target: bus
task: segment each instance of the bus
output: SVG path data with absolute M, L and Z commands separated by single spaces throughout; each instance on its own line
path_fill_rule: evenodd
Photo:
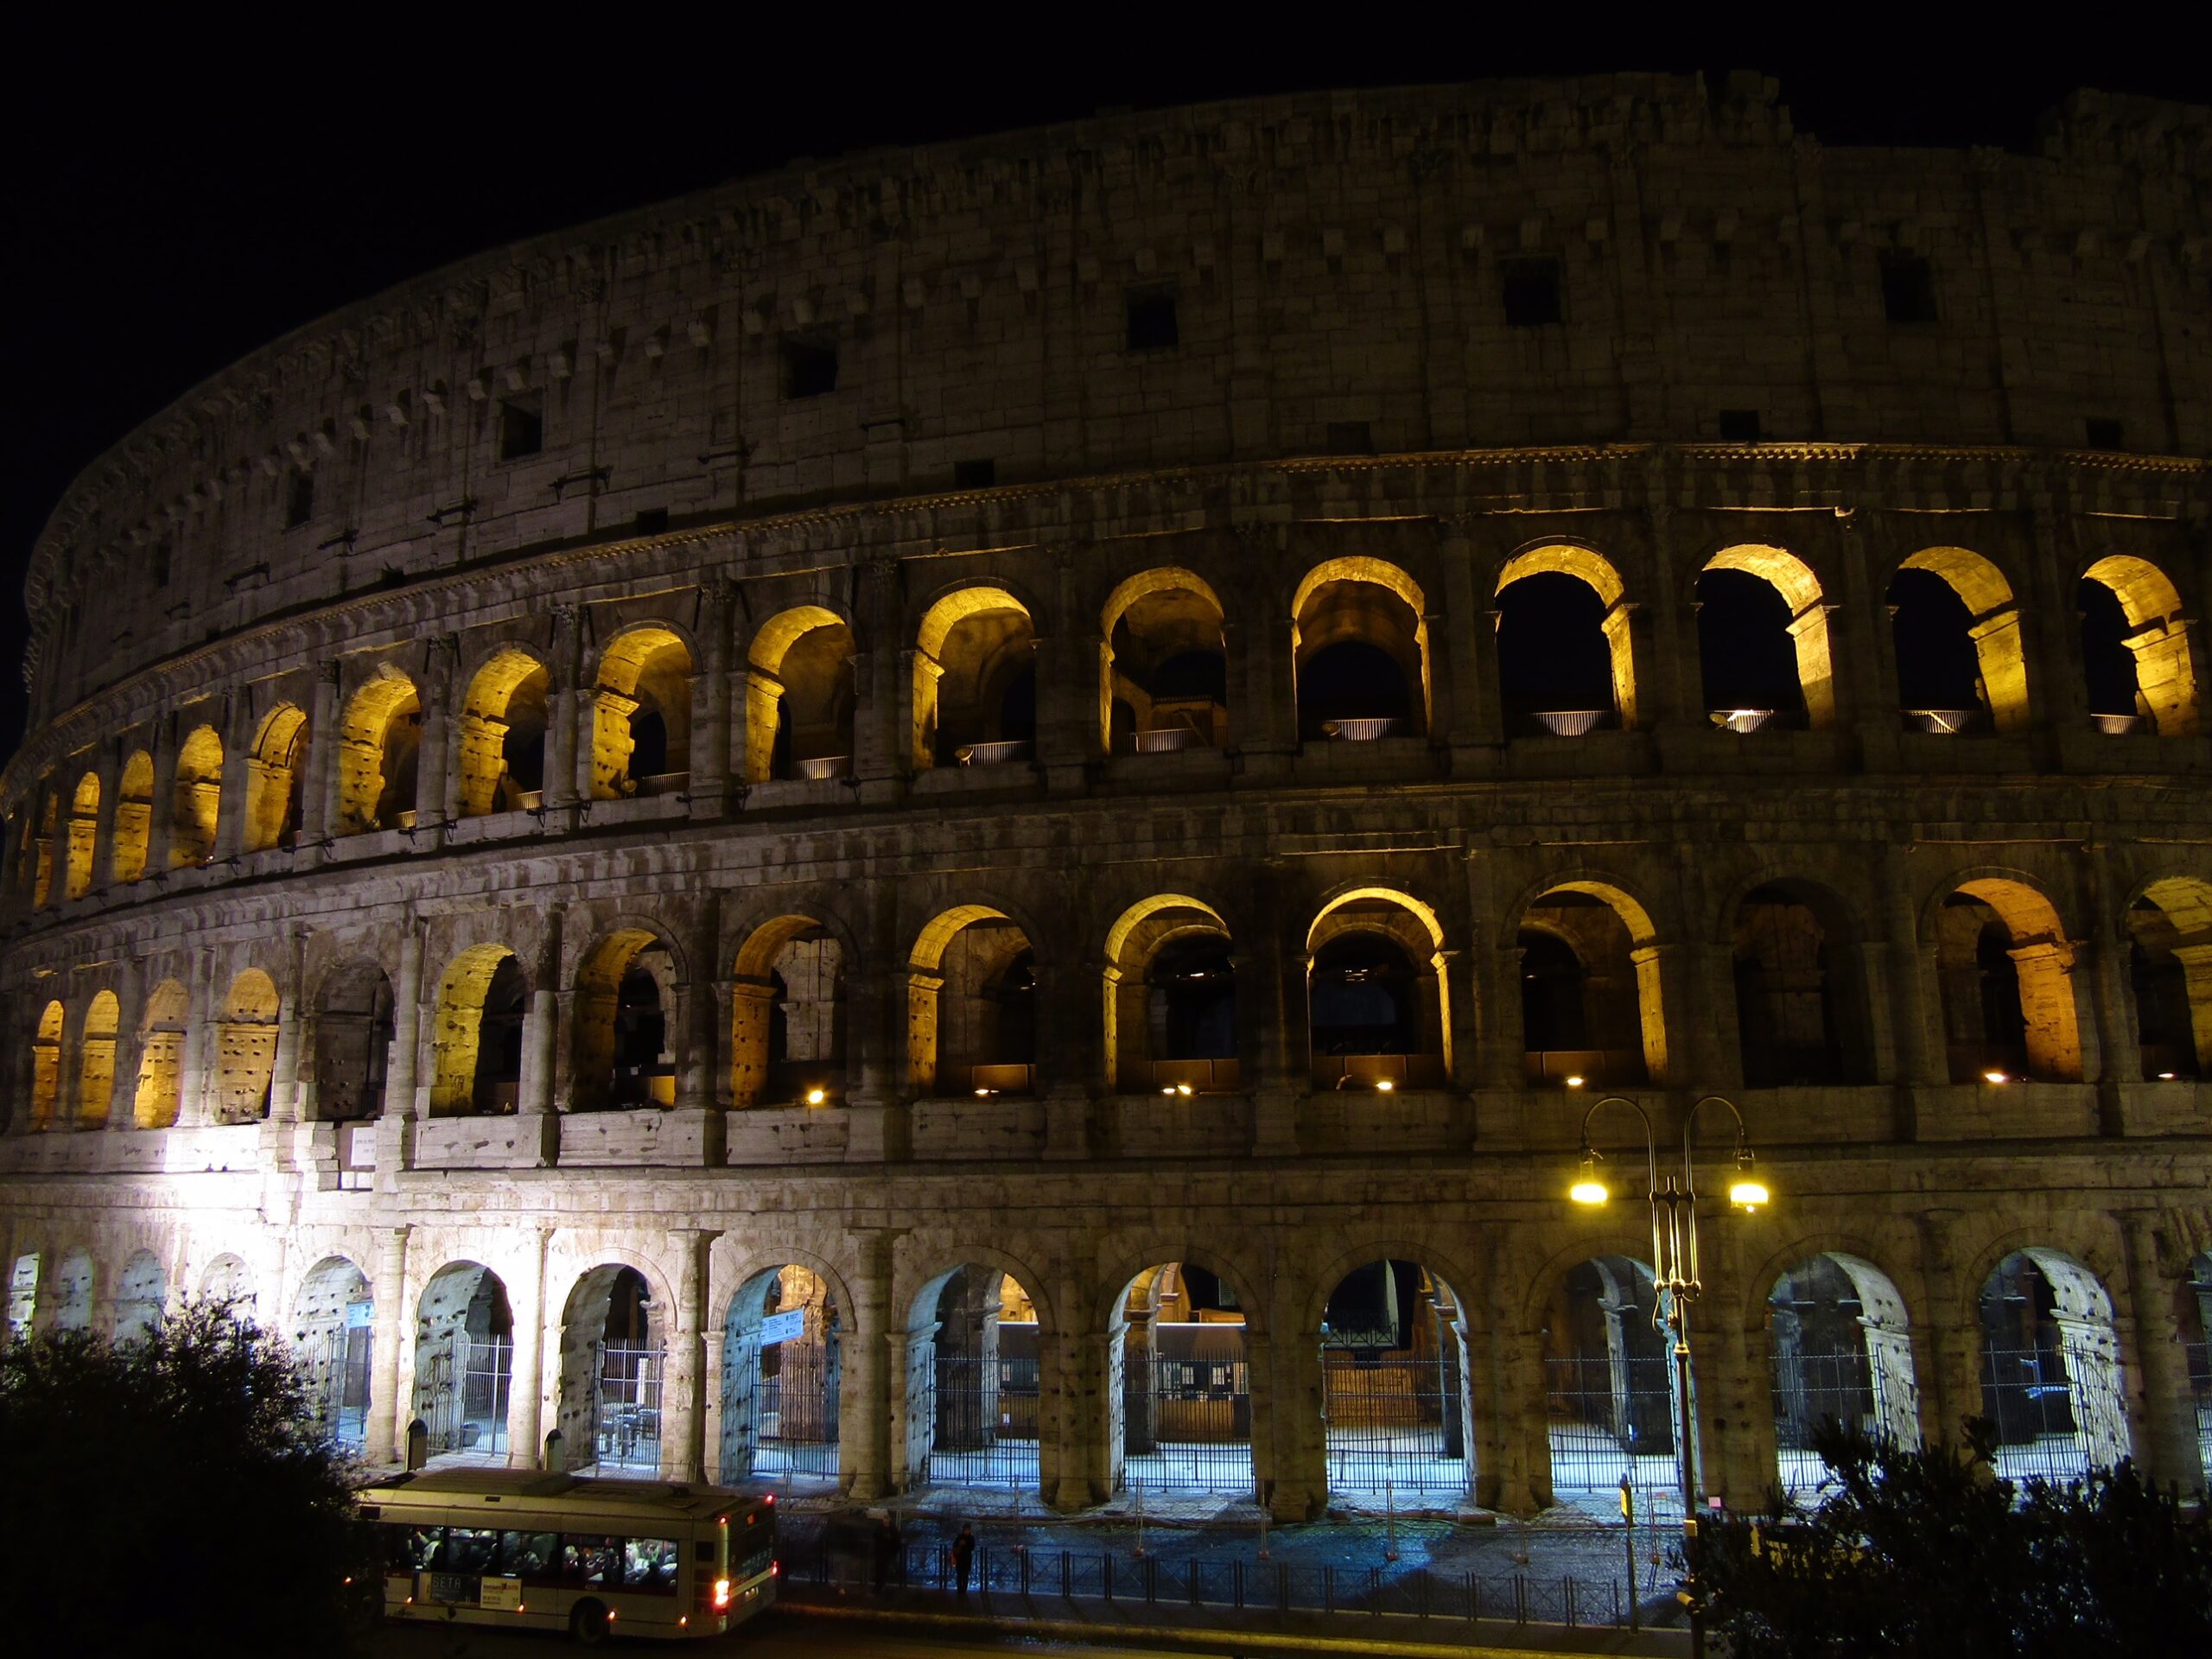
M 459 1468 L 399 1474 L 364 1485 L 357 1495 L 361 1516 L 380 1531 L 385 1612 L 389 1618 L 567 1631 L 584 1646 L 597 1646 L 613 1635 L 671 1639 L 718 1636 L 760 1613 L 773 1602 L 778 1575 L 773 1495 L 749 1497 L 722 1488 L 520 1470 Z

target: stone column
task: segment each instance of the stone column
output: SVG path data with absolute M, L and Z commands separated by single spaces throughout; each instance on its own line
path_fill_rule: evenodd
M 214 984 L 213 949 L 203 944 L 193 950 L 192 989 L 181 1059 L 178 1127 L 202 1127 L 211 1121 L 208 1096 L 211 1084 L 213 1036 L 222 989 Z
M 1948 1079 L 1948 1062 L 1933 1020 L 1937 1010 L 1929 1005 L 1937 988 L 1934 976 L 1925 973 L 1915 888 L 1905 848 L 1893 842 L 1883 850 L 1883 894 L 1887 939 L 1887 964 L 1897 1061 L 1897 1074 L 1901 1102 L 1910 1103 L 1914 1087 L 1939 1084 Z M 1898 1126 L 1904 1140 L 1912 1138 L 1913 1120 L 1908 1106 Z
M 298 842 L 302 848 L 318 845 L 328 839 L 337 817 L 338 755 L 340 746 L 338 695 L 340 665 L 334 659 L 317 664 L 304 776 L 302 781 L 302 823 Z
M 848 1286 L 853 1301 L 839 1387 L 840 1477 L 845 1497 L 855 1502 L 868 1502 L 901 1485 L 891 1435 L 891 1397 L 897 1374 L 903 1375 L 906 1333 L 893 1303 L 892 1233 L 874 1229 L 855 1234 L 858 1265 Z
M 111 1134 L 126 1134 L 136 1130 L 136 1086 L 143 1054 L 147 984 L 146 964 L 143 957 L 125 957 L 118 963 L 117 986 L 119 1010 L 115 1052 L 112 1093 L 105 1128 Z M 0 1274 L 7 1271 L 5 1262 L 0 1262 Z M 0 1295 L 5 1293 L 4 1282 L 0 1282 Z
M 522 1067 L 518 1094 L 518 1117 L 532 1121 L 518 1128 L 536 1167 L 550 1167 L 559 1163 L 560 1126 L 554 1109 L 561 1030 L 561 1001 L 556 989 L 562 969 L 565 904 L 548 901 L 542 913 L 540 947 L 531 973 L 524 1025 Z
M 702 1230 L 684 1230 L 671 1235 L 671 1256 L 675 1267 L 674 1307 L 662 1382 L 662 1478 L 693 1484 L 706 1480 L 704 1416 L 700 1408 L 702 1383 L 705 1365 L 704 1346 L 706 1280 L 704 1256 L 714 1235 Z
M 676 1104 L 681 1111 L 709 1111 L 715 1103 L 715 1077 L 722 1066 L 715 1015 L 715 982 L 720 947 L 720 894 L 711 888 L 699 894 L 698 916 L 688 946 L 688 979 L 679 989 L 682 1036 L 677 1053 Z
M 1532 1516 L 1552 1500 L 1548 1389 L 1541 1330 L 1524 1327 L 1518 1303 L 1526 1279 L 1520 1274 L 1494 1271 L 1488 1275 L 1488 1300 L 1465 1308 L 1470 1328 L 1470 1391 L 1474 1399 L 1476 1498 L 1483 1506 L 1516 1516 Z
M 2141 1079 L 2141 1055 L 2127 973 L 2128 940 L 2122 920 L 2113 915 L 2107 897 L 2103 846 L 2093 842 L 2083 845 L 2082 893 L 2086 937 L 2075 945 L 2074 979 L 2086 978 L 2096 1052 L 2094 1068 L 2085 1043 L 2083 1076 L 2097 1084 L 2101 1119 L 2107 1134 L 2124 1133 L 2121 1085 Z
M 520 1257 L 524 1273 L 505 1282 L 511 1313 L 512 1349 L 507 1428 L 510 1466 L 530 1468 L 542 1465 L 543 1404 L 544 1391 L 545 1266 L 550 1231 L 541 1225 L 531 1231 L 529 1247 Z
M 1264 1420 L 1273 1472 L 1262 1496 L 1274 1520 L 1288 1523 L 1317 1517 L 1325 1505 L 1328 1489 L 1325 1423 L 1325 1382 L 1319 1332 L 1304 1329 L 1304 1310 L 1295 1306 L 1290 1287 L 1285 1285 L 1273 1299 L 1270 1325 L 1276 1334 L 1266 1345 L 1268 1410 L 1262 1421 L 1255 1402 L 1255 1440 Z M 1248 1354 L 1256 1378 L 1262 1355 L 1248 1337 Z M 1260 1448 L 1255 1444 L 1255 1466 Z
M 1448 708 L 1440 702 L 1435 715 L 1439 734 L 1447 737 L 1455 750 L 1497 747 L 1503 741 L 1502 716 L 1495 693 L 1495 627 L 1486 606 L 1478 599 L 1473 581 L 1477 551 L 1466 519 L 1450 519 L 1438 524 L 1444 604 L 1441 615 L 1430 622 L 1432 640 L 1440 632 L 1447 643 L 1450 662 Z M 1455 772 L 1473 760 L 1469 757 L 1454 758 Z
M 242 849 L 253 726 L 249 697 L 242 691 L 227 701 L 222 721 L 224 750 L 219 791 L 218 819 L 213 855 L 214 861 L 225 861 L 236 858 Z
M 1983 1415 L 1982 1366 L 1983 1332 L 1970 1294 L 1978 1287 L 1962 1285 L 1958 1279 L 1957 1238 L 1964 1216 L 1956 1210 L 1930 1209 L 1918 1217 L 1922 1273 L 1928 1298 L 1914 1332 L 1914 1373 L 1920 1397 L 1922 1433 L 1926 1441 L 1946 1439 L 1956 1444 L 1965 1418 Z
M 716 576 L 702 583 L 697 630 L 702 658 L 694 677 L 690 780 L 687 786 L 691 817 L 701 819 L 720 817 L 728 810 L 733 777 L 730 768 L 732 727 L 742 725 L 742 716 L 732 720 L 731 629 L 731 588 Z
M 581 671 L 582 612 L 575 606 L 557 606 L 552 613 L 552 640 L 549 665 L 548 711 L 542 802 L 548 813 L 570 814 L 578 799 L 577 740 L 582 721 L 577 681 Z
M 418 829 L 440 826 L 448 821 L 449 796 L 457 789 L 457 778 L 449 777 L 451 710 L 453 670 L 457 642 L 453 635 L 438 635 L 429 640 L 420 701 L 423 721 L 417 765 L 416 823 Z
M 302 1025 L 306 975 L 305 957 L 308 930 L 302 925 L 292 929 L 288 956 L 288 983 L 281 988 L 278 1031 L 273 1058 L 270 1116 L 272 1122 L 285 1124 L 299 1122 L 302 1045 Z
M 403 1454 L 404 1422 L 399 1385 L 401 1351 L 408 1335 L 405 1272 L 410 1229 L 404 1225 L 380 1231 L 372 1280 L 373 1306 L 370 1385 L 365 1426 L 364 1462 L 372 1467 L 395 1463 Z
M 2162 1268 L 2157 1211 L 2132 1211 L 2120 1217 L 2126 1252 L 2132 1348 L 2124 1370 L 2138 1384 L 2133 1394 L 2133 1443 L 2145 1478 L 2156 1485 L 2173 1485 L 2183 1492 L 2202 1490 L 2206 1477 L 2196 1413 L 2175 1298 L 2184 1274 L 2168 1275 Z
M 1262 901 L 1253 906 L 1253 914 L 1270 918 L 1273 924 L 1255 944 L 1262 970 L 1255 990 L 1260 1000 L 1260 1044 L 1255 1055 L 1258 1074 L 1247 1087 L 1253 1102 L 1253 1153 L 1263 1156 L 1293 1156 L 1297 1149 L 1297 1104 L 1312 1089 L 1307 994 L 1311 962 L 1299 941 L 1285 937 L 1284 931 L 1301 925 L 1284 906 L 1284 873 L 1269 866 L 1255 873 Z
M 98 893 L 113 886 L 114 829 L 120 784 L 120 765 L 115 754 L 103 752 L 97 766 L 100 792 L 95 823 L 92 865 L 89 891 Z
M 1090 1335 L 1092 1321 L 1073 1282 L 1061 1285 L 1063 1327 L 1054 1331 L 1040 1353 L 1039 1474 L 1043 1497 L 1054 1510 L 1071 1513 L 1105 1501 L 1111 1494 L 1110 1455 L 1106 1443 L 1108 1374 L 1120 1369 L 1111 1364 L 1105 1339 Z
M 1102 1022 L 1095 970 L 1061 954 L 1038 963 L 1036 1052 L 1039 1059 L 1039 1091 L 1045 1096 L 1046 1116 L 1046 1156 L 1052 1159 L 1078 1160 L 1091 1156 L 1093 1132 L 1092 1094 L 1102 1071 L 1098 1054 Z
M 423 945 L 420 922 L 410 916 L 405 920 L 399 956 L 397 980 L 394 987 L 394 1034 L 387 1063 L 385 1095 L 377 1136 L 379 1184 L 390 1185 L 399 1172 L 410 1166 L 417 1109 L 417 1069 L 423 1019 Z
M 1738 1224 L 1711 1212 L 1704 1229 L 1714 1249 L 1708 1245 L 1706 1294 L 1689 1309 L 1701 1495 L 1718 1493 L 1732 1510 L 1753 1510 L 1777 1477 L 1777 1438 L 1763 1326 L 1748 1325 L 1736 1311 L 1745 1306 L 1740 1263 L 1751 1251 L 1746 1242 L 1735 1236 Z M 1724 1270 L 1716 1274 L 1709 1265 L 1717 1260 Z
M 907 658 L 899 569 L 895 558 L 871 557 L 862 568 L 853 630 L 855 645 L 853 669 L 856 701 L 854 720 L 853 777 L 862 785 L 864 798 L 873 790 L 879 798 L 890 781 L 910 770 L 907 737 L 900 723 L 907 694 L 900 671 Z
M 179 743 L 174 716 L 158 721 L 155 730 L 154 774 L 150 800 L 146 875 L 156 876 L 170 869 L 174 839 L 175 794 Z M 55 880 L 61 880 L 60 870 L 55 871 Z

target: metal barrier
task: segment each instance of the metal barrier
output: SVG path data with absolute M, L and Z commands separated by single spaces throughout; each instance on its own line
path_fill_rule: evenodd
M 1560 1501 L 1594 1500 L 1580 1506 L 1601 1517 L 1618 1519 L 1620 1484 L 1624 1477 L 1635 1491 L 1639 1514 L 1680 1513 L 1679 1469 L 1675 1453 L 1672 1362 L 1665 1354 L 1645 1356 L 1599 1356 L 1547 1360 L 1552 1486 Z
M 1329 1486 L 1337 1492 L 1463 1492 L 1470 1486 L 1459 1378 L 1445 1356 L 1402 1357 L 1370 1350 L 1325 1350 L 1325 1436 Z
M 1254 1489 L 1249 1368 L 1244 1357 L 1243 1326 L 1224 1325 L 1195 1327 L 1219 1348 L 1219 1353 L 1128 1361 L 1124 1372 L 1122 1486 L 1128 1490 L 1250 1494 Z
M 757 1427 L 753 1473 L 757 1477 L 787 1475 L 830 1477 L 837 1475 L 839 1422 L 835 1366 L 830 1349 L 820 1342 L 783 1343 L 772 1350 L 778 1368 L 774 1375 L 760 1377 L 751 1397 Z
M 603 1346 L 594 1400 L 594 1444 L 600 1465 L 657 1472 L 660 1459 L 662 1350 L 657 1346 L 609 1343 Z
M 1034 1357 L 994 1358 L 940 1355 L 935 1359 L 927 1407 L 934 1417 L 927 1477 L 932 1484 L 1031 1489 L 1038 1484 L 1039 1366 Z

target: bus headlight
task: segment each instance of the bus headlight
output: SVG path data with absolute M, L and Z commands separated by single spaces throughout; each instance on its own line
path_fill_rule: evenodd
M 712 1601 L 714 1609 L 718 1611 L 726 1611 L 730 1605 L 732 1588 L 731 1580 L 727 1578 L 720 1578 L 715 1581 Z

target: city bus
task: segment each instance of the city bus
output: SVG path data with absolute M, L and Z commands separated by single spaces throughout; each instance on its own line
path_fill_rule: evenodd
M 615 1635 L 674 1639 L 720 1635 L 765 1610 L 774 1599 L 777 1575 L 773 1496 L 747 1497 L 726 1489 L 521 1470 L 460 1468 L 412 1471 L 370 1483 L 356 1495 L 361 1516 L 379 1529 L 386 1618 L 566 1631 L 585 1646 L 597 1645 Z

